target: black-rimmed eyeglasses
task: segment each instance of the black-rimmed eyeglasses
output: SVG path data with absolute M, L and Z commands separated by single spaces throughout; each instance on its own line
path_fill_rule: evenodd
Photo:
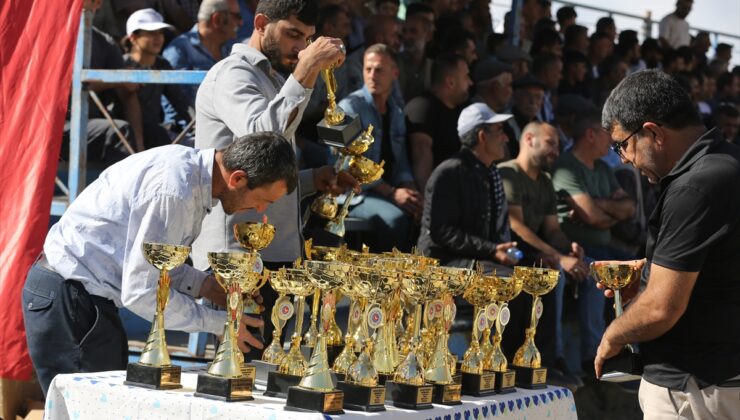
M 624 159 L 624 150 L 626 149 L 628 141 L 640 131 L 644 128 L 640 125 L 637 129 L 633 131 L 630 135 L 623 140 L 612 143 L 611 146 L 612 149 L 619 157 Z

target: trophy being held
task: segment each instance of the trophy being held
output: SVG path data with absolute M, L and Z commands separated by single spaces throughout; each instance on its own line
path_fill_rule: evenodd
M 382 160 L 379 164 L 370 159 L 360 156 L 355 156 L 350 160 L 349 167 L 350 174 L 361 184 L 369 184 L 378 180 L 382 176 L 384 163 Z M 346 231 L 344 221 L 349 211 L 350 204 L 354 195 L 354 190 L 351 190 L 348 194 L 342 207 L 336 217 L 327 223 L 325 230 L 339 237 L 344 237 Z
M 181 371 L 180 366 L 172 365 L 167 349 L 165 338 L 164 317 L 164 311 L 168 301 L 170 280 L 169 271 L 184 263 L 188 256 L 191 248 L 187 246 L 183 246 L 145 242 L 143 246 L 144 255 L 148 262 L 160 270 L 160 275 L 156 293 L 156 304 L 155 315 L 147 341 L 139 361 L 135 363 L 128 364 L 125 384 L 155 389 L 174 389 L 183 387 L 180 383 Z
M 632 265 L 626 264 L 604 263 L 593 262 L 590 266 L 591 273 L 597 282 L 614 291 L 615 309 L 617 318 L 623 313 L 621 294 L 620 290 L 628 286 L 637 279 L 639 271 Z M 604 381 L 620 382 L 640 379 L 643 370 L 643 366 L 641 358 L 639 354 L 635 352 L 632 346 L 628 344 L 620 353 L 604 362 L 603 369 L 604 373 L 600 379 Z

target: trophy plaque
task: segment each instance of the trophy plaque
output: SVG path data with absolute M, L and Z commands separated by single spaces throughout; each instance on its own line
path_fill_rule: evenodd
M 169 271 L 184 263 L 190 252 L 190 247 L 166 244 L 143 242 L 143 252 L 147 261 L 159 270 L 159 279 L 156 294 L 156 306 L 154 318 L 145 346 L 138 362 L 128 364 L 125 384 L 154 389 L 175 389 L 183 387 L 180 383 L 181 367 L 172 364 L 168 353 L 165 339 L 164 316 L 164 311 L 168 301 L 170 280 Z

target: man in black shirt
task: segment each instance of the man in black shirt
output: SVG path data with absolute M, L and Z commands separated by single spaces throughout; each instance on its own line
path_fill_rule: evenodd
M 736 320 L 740 309 L 740 283 L 737 272 L 737 259 L 740 254 L 740 148 L 724 141 L 716 128 L 707 132 L 687 95 L 676 81 L 660 71 L 647 70 L 630 75 L 616 87 L 607 100 L 601 121 L 614 140 L 613 147 L 623 160 L 638 168 L 651 182 L 660 184 L 662 193 L 648 224 L 647 260 L 633 262 L 639 267 L 645 266 L 647 285 L 625 312 L 608 327 L 597 352 L 595 363 L 596 374 L 600 377 L 604 360 L 614 356 L 628 343 L 640 343 L 645 366 L 640 392 L 640 403 L 646 418 L 721 418 L 730 418 L 740 413 L 740 325 Z

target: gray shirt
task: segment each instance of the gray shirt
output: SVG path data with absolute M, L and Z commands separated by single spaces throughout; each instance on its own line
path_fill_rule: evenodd
M 279 132 L 295 145 L 294 135 L 313 90 L 304 88 L 292 75 L 285 79 L 273 69 L 265 55 L 246 44 L 235 44 L 230 55 L 211 68 L 199 88 L 196 99 L 196 148 L 210 148 L 223 149 L 235 139 L 248 134 L 262 131 Z M 299 196 L 314 192 L 313 170 L 300 171 L 299 187 L 270 206 L 266 212 L 268 222 L 276 226 L 276 235 L 270 246 L 261 251 L 264 261 L 283 262 L 293 261 L 301 255 L 302 243 Z M 262 215 L 253 210 L 233 215 L 226 215 L 219 203 L 204 220 L 201 233 L 193 245 L 193 258 L 195 267 L 207 268 L 206 253 L 212 251 L 241 250 L 232 233 L 233 224 L 245 221 L 262 221 Z

